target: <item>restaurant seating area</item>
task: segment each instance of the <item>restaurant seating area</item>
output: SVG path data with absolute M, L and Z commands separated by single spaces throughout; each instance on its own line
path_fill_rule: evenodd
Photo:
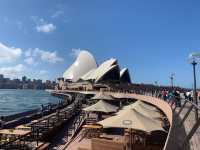
M 6 150 L 15 149 L 48 149 L 49 145 L 49 141 L 51 137 L 50 135 L 54 135 L 59 128 L 70 119 L 74 116 L 80 113 L 81 107 L 81 101 L 78 97 L 74 102 L 69 105 L 68 106 L 61 109 L 57 109 L 54 113 L 50 114 L 39 119 L 33 120 L 30 122 L 26 124 L 22 124 L 11 129 L 4 129 L 0 130 L 0 149 L 8 149 Z M 76 121 L 81 123 L 81 120 Z
M 80 138 L 76 141 L 72 142 L 77 144 L 74 149 L 85 150 L 129 150 L 133 149 L 140 150 L 160 150 L 163 148 L 167 135 L 168 131 L 163 128 L 163 118 L 165 118 L 164 114 L 158 109 L 154 106 L 144 102 L 139 101 L 135 101 L 135 102 L 125 106 L 123 105 L 117 109 L 117 104 L 108 102 L 112 100 L 107 96 L 101 96 L 99 95 L 95 96 L 95 101 L 98 96 L 104 99 L 100 99 L 94 104 L 83 109 L 88 115 L 85 123 L 82 127 L 80 134 Z M 69 146 L 70 150 L 73 150 L 73 146 Z M 103 117 L 99 118 L 100 113 Z M 156 139 L 156 137 L 160 137 L 160 139 Z M 84 143 L 89 143 L 86 145 L 82 144 Z M 108 103 L 108 104 L 104 105 L 104 103 Z
M 50 138 L 57 134 L 57 132 L 62 125 L 67 125 L 67 122 L 73 122 L 71 126 L 67 127 L 66 137 L 65 142 L 61 149 L 74 150 L 98 150 L 102 149 L 107 150 L 130 150 L 134 149 L 141 150 L 161 150 L 163 147 L 167 137 L 168 129 L 166 126 L 167 121 L 164 113 L 152 105 L 135 99 L 130 104 L 130 98 L 125 95 L 114 95 L 118 97 L 105 95 L 101 92 L 90 99 L 96 102 L 90 103 L 82 104 L 82 98 L 75 97 L 72 103 L 61 109 L 56 110 L 55 112 L 32 121 L 26 124 L 22 124 L 12 129 L 6 129 L 0 130 L 0 148 L 5 149 L 48 149 Z M 70 120 L 74 117 L 75 121 Z M 159 139 L 155 138 L 159 137 Z

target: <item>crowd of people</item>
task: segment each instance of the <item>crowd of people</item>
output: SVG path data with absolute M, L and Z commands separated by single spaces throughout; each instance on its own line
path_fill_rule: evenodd
M 167 101 L 173 105 L 174 103 L 177 107 L 181 107 L 181 99 L 184 98 L 185 98 L 185 93 L 180 93 L 180 92 L 176 90 L 174 90 L 166 91 L 168 90 L 164 90 L 160 92 L 158 96 L 158 97 L 164 99 L 162 100 Z
M 177 107 L 181 107 L 181 100 L 184 99 L 191 101 L 193 101 L 193 92 L 189 89 L 179 87 L 163 86 L 157 86 L 149 84 L 129 84 L 131 85 L 124 84 L 126 85 L 121 84 L 117 86 L 113 85 L 111 86 L 114 90 L 118 91 L 134 93 L 138 94 L 147 95 L 160 98 L 168 102 L 173 105 L 176 105 Z M 197 96 L 200 100 L 200 92 L 199 93 L 198 91 Z
M 172 105 L 176 105 L 176 107 L 181 107 L 181 100 L 184 99 L 191 101 L 193 101 L 193 91 L 186 91 L 182 90 L 180 91 L 175 88 L 173 89 L 169 89 L 155 90 L 147 91 L 139 94 L 143 94 L 145 95 L 147 94 L 152 96 L 157 97 L 164 100 L 165 101 L 166 101 Z M 197 99 L 200 99 L 200 92 L 197 92 L 196 95 L 197 95 Z

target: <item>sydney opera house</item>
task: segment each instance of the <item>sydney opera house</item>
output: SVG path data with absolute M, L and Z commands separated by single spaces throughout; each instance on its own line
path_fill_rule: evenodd
M 96 83 L 100 83 L 109 81 L 117 82 L 121 82 L 130 83 L 131 81 L 128 69 L 126 68 L 120 70 L 120 67 L 118 63 L 117 59 L 112 58 L 105 61 L 102 64 L 98 65 L 93 55 L 87 51 L 81 51 L 75 62 L 64 72 L 63 77 L 66 80 L 74 82 L 81 81 L 79 80 L 86 81 L 90 81 Z
M 116 58 L 111 58 L 98 65 L 94 57 L 90 52 L 84 50 L 82 51 L 81 51 L 74 63 L 64 72 L 61 84 L 60 86 L 62 87 L 62 84 L 70 83 L 72 85 L 79 83 L 97 84 L 116 83 L 131 83 L 131 78 L 129 72 L 130 71 L 126 68 L 121 69 Z

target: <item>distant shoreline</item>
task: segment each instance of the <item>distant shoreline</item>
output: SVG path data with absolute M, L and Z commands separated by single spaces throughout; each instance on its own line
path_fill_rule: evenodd
M 54 89 L 22 89 L 8 88 L 0 88 L 0 90 L 31 90 L 44 91 L 52 91 Z

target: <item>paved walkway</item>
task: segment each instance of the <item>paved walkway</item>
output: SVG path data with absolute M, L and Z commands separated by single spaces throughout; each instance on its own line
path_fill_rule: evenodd
M 84 119 L 84 115 L 83 117 L 80 113 L 79 115 L 75 116 L 70 120 L 67 122 L 66 123 L 60 131 L 59 130 L 57 134 L 52 141 L 51 146 L 50 144 L 50 149 L 55 150 L 61 150 L 65 149 L 65 148 L 73 137 L 73 135 L 74 135 L 77 130 L 78 132 L 80 125 L 83 123 Z M 76 122 L 79 117 L 83 119 L 82 120 L 79 125 L 77 122 Z M 71 131 L 70 129 L 71 127 Z M 70 135 L 69 133 L 70 131 Z
M 198 128 L 195 133 L 191 139 L 189 143 L 185 149 L 194 150 L 199 150 L 200 148 L 200 128 Z M 183 125 L 186 134 L 188 134 L 192 128 L 195 123 L 195 117 L 194 108 L 190 113 L 187 119 L 185 120 L 184 125 L 184 127 Z M 185 107 L 182 112 L 181 111 L 180 118 L 178 119 L 182 119 L 188 110 L 191 105 L 188 102 Z M 183 140 L 184 138 L 182 136 L 181 140 L 182 139 L 181 143 Z M 177 113 L 179 109 L 177 109 L 176 111 Z M 176 120 L 177 121 L 176 123 L 181 121 Z M 177 132 L 177 136 L 179 133 Z M 179 131 L 178 130 L 176 127 L 177 131 Z
M 179 117 L 174 120 L 173 119 L 174 124 L 175 122 L 173 130 L 170 135 L 169 142 L 170 143 L 168 149 L 173 150 L 200 150 L 200 129 L 198 129 L 191 139 L 187 146 L 186 145 L 183 149 L 182 144 L 184 139 L 189 132 L 192 128 L 195 122 L 195 118 L 194 111 L 192 111 L 184 123 L 184 126 L 181 127 L 177 125 L 184 116 L 188 109 L 190 104 L 187 104 L 185 108 L 183 110 Z M 149 102 L 157 106 L 164 111 L 165 111 L 165 113 L 168 117 L 168 118 L 172 117 L 172 113 L 168 110 L 172 110 L 165 107 L 169 107 L 163 101 L 159 101 L 159 102 L 152 97 L 144 96 L 145 95 L 130 94 L 133 98 L 138 99 Z M 82 91 L 78 91 L 81 93 L 88 94 L 94 94 L 97 92 L 93 91 L 87 92 Z M 175 111 L 178 112 L 179 108 Z M 111 93 L 107 92 L 107 93 L 111 94 L 112 92 Z M 73 92 L 72 90 L 71 92 Z M 170 120 L 172 121 L 172 119 Z M 174 116 L 173 118 L 174 119 Z
M 71 142 L 67 148 L 64 150 L 77 150 L 81 148 L 81 149 L 86 150 L 90 150 L 91 148 L 91 140 L 86 138 L 82 138 L 81 135 L 81 131 L 78 136 L 72 141 L 74 142 Z

